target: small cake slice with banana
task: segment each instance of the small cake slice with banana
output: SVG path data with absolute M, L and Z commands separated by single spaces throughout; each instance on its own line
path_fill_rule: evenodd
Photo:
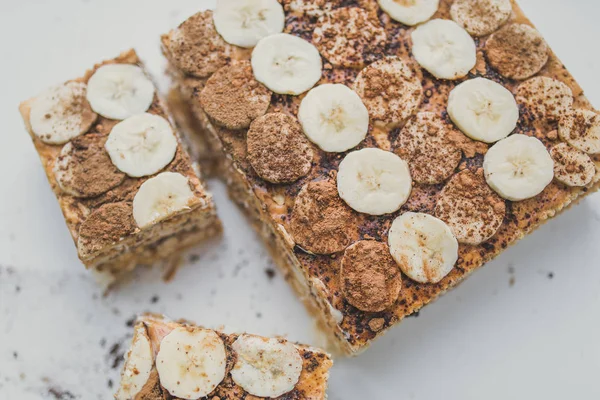
M 135 52 L 130 50 L 113 59 L 100 63 L 79 78 L 57 85 L 22 103 L 19 109 L 44 167 L 51 187 L 57 198 L 82 262 L 93 271 L 103 285 L 110 285 L 139 265 L 150 265 L 165 261 L 170 266 L 182 250 L 220 232 L 221 228 L 211 196 L 206 190 L 197 166 L 188 156 L 185 143 L 174 128 L 151 79 Z
M 281 0 L 220 0 L 213 11 L 201 11 L 162 37 L 163 50 L 177 91 L 187 102 L 188 112 L 180 112 L 201 127 L 198 135 L 218 153 L 220 170 L 233 198 L 246 212 L 292 286 L 328 336 L 332 351 L 357 355 L 383 333 L 464 280 L 483 265 L 556 214 L 600 187 L 600 116 L 584 96 L 582 90 L 514 0 Z M 182 62 L 180 42 L 186 42 L 186 57 L 211 73 L 200 76 Z M 189 26 L 195 21 L 203 21 L 193 33 Z M 207 43 L 215 43 L 215 50 L 206 52 Z M 114 184 L 120 176 L 113 176 L 105 185 Z
M 207 329 L 186 321 L 173 321 L 164 316 L 155 314 L 145 314 L 138 317 L 133 329 L 133 338 L 122 369 L 120 385 L 115 395 L 115 400 L 152 400 L 175 399 L 190 400 L 205 399 L 247 399 L 251 398 L 325 400 L 329 373 L 333 363 L 329 354 L 317 348 L 292 342 L 278 337 L 269 338 L 246 333 L 236 334 L 227 334 L 217 330 Z

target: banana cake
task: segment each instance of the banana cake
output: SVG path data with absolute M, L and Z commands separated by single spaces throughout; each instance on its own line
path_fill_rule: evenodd
M 175 89 L 200 127 L 196 135 L 219 156 L 219 167 L 234 200 L 242 206 L 295 290 L 337 348 L 348 354 L 357 354 L 390 328 L 452 288 L 487 261 L 561 211 L 598 189 L 600 180 L 600 118 L 576 82 L 513 0 L 336 0 L 218 0 L 216 10 L 199 12 L 162 37 L 162 46 Z
M 82 263 L 97 274 L 103 284 L 109 285 L 139 264 L 149 265 L 177 256 L 178 252 L 220 232 L 221 226 L 216 214 L 211 195 L 206 192 L 199 170 L 190 159 L 158 96 L 154 85 L 134 51 L 130 50 L 113 59 L 97 65 L 82 77 L 53 87 L 20 105 L 20 112 L 40 157 L 50 184 L 58 200 Z
M 239 399 L 322 400 L 327 398 L 326 393 L 329 370 L 333 364 L 329 354 L 315 348 L 290 342 L 281 338 L 267 338 L 249 334 L 228 334 L 200 327 L 186 321 L 172 321 L 161 315 L 146 314 L 139 317 L 135 326 L 133 340 L 122 371 L 120 386 L 115 396 L 115 400 L 157 400 L 180 399 L 193 400 L 203 398 L 214 400 Z

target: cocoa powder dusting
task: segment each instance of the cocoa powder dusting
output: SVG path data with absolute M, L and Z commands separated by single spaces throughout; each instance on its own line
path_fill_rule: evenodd
M 118 203 L 105 204 L 92 213 L 82 224 L 79 231 L 79 242 L 81 245 L 80 251 L 87 253 L 94 253 L 109 245 L 116 243 L 122 238 L 135 231 L 136 227 L 132 213 L 132 204 L 122 202 Z

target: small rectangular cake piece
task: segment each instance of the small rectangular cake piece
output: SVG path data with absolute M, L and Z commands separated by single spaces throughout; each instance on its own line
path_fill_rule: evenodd
M 247 0 L 217 2 L 217 10 L 199 12 L 162 37 L 163 52 L 169 61 L 168 71 L 202 129 L 198 132 L 220 154 L 221 169 L 233 199 L 243 207 L 294 288 L 337 347 L 347 354 L 357 354 L 384 332 L 452 288 L 520 238 L 600 187 L 600 118 L 577 83 L 513 0 L 450 0 L 409 2 L 364 0 L 263 2 L 264 9 Z M 243 7 L 244 13 L 228 12 Z
M 19 109 L 38 153 L 50 184 L 58 200 L 80 258 L 87 267 L 97 272 L 108 285 L 139 264 L 150 265 L 160 260 L 177 256 L 178 252 L 220 232 L 221 228 L 211 196 L 206 190 L 196 164 L 192 163 L 158 96 L 154 85 L 134 51 L 130 50 L 113 59 L 97 65 L 82 77 L 51 88 L 36 97 L 22 103 Z
M 333 363 L 328 354 L 316 348 L 290 342 L 281 338 L 267 338 L 249 334 L 228 334 L 200 327 L 186 321 L 172 321 L 161 315 L 146 314 L 139 317 L 135 326 L 131 348 L 127 354 L 121 377 L 121 383 L 115 396 L 116 400 L 218 399 L 223 400 L 268 398 L 286 400 L 318 400 L 327 398 L 326 393 L 329 371 Z

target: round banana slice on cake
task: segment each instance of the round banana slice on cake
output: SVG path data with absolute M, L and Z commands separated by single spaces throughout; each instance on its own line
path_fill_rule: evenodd
M 151 105 L 154 99 L 155 90 L 152 82 L 139 66 L 128 64 L 108 64 L 97 69 L 88 82 L 87 99 L 94 111 L 106 118 L 118 120 L 122 120 L 134 115 L 145 112 Z
M 349 153 L 340 163 L 337 178 L 337 186 L 340 197 L 354 210 L 372 215 L 381 215 L 391 213 L 398 210 L 407 201 L 412 189 L 412 181 L 408 164 L 394 153 L 375 148 L 367 148 Z
M 88 131 L 97 118 L 97 114 L 93 112 L 86 98 L 86 87 L 84 83 L 73 81 L 48 89 L 32 101 L 29 118 L 30 125 L 35 136 L 45 143 L 54 145 L 63 144 L 76 137 Z
M 554 174 L 556 179 L 560 182 L 572 187 L 582 187 L 588 185 L 593 179 L 596 173 L 596 166 L 590 157 L 585 153 L 568 145 L 567 143 L 559 143 L 550 149 L 550 154 L 554 161 Z
M 106 142 L 105 147 L 114 165 L 121 171 L 132 177 L 140 177 L 154 174 L 161 170 L 173 160 L 177 149 L 178 143 L 170 124 L 166 119 L 160 116 L 147 113 L 132 116 L 117 124 L 113 127 Z
M 118 391 L 115 396 L 115 400 L 131 400 L 140 392 L 148 380 L 154 365 L 154 354 L 145 328 L 143 324 L 138 324 L 135 329 L 133 341 L 130 349 L 126 356 L 123 369 L 121 375 L 121 384 Z
M 322 70 L 322 61 L 318 50 L 310 43 L 298 37 L 282 33 L 269 36 L 259 41 L 252 53 L 251 62 L 255 78 L 276 93 L 298 95 L 312 88 L 321 78 Z
M 413 114 L 422 102 L 423 90 L 419 77 L 403 60 L 397 57 L 387 57 L 373 63 L 362 70 L 357 77 L 354 84 L 354 89 L 362 99 L 369 111 L 370 117 L 385 124 L 393 126 L 402 123 Z
M 174 397 L 189 400 L 195 400 L 208 395 L 218 386 L 225 377 L 227 356 L 224 344 L 221 338 L 213 331 L 199 328 L 185 327 L 178 327 L 172 331 L 162 340 L 156 359 L 156 366 L 159 376 L 161 385 Z
M 312 41 L 326 59 L 335 66 L 354 68 L 360 68 L 378 59 L 385 49 L 387 38 L 386 32 L 381 26 L 375 15 L 359 7 L 342 7 L 324 15 L 319 20 L 313 32 Z
M 365 139 L 369 126 L 369 114 L 359 95 L 346 86 L 341 84 L 322 84 L 313 89 L 305 96 L 300 105 L 298 113 L 298 118 L 307 137 L 324 151 L 331 152 L 343 152 L 356 146 Z
M 600 115 L 593 111 L 582 109 L 577 109 L 569 113 L 559 121 L 558 133 L 561 138 L 572 146 L 588 154 L 600 154 Z
M 403 272 L 411 279 L 420 283 L 437 283 L 450 273 L 458 259 L 458 243 L 449 227 L 441 220 L 428 214 L 420 213 L 406 212 L 394 220 L 389 230 L 388 239 L 389 248 L 392 256 Z
M 285 24 L 285 19 L 283 7 L 277 0 L 218 0 L 213 15 L 215 28 L 225 41 L 231 44 L 248 48 L 253 47 L 264 37 L 282 32 Z
M 392 19 L 408 26 L 413 26 L 428 20 L 435 14 L 439 7 L 439 0 L 377 0 L 382 10 L 386 12 Z
M 446 222 L 459 242 L 474 245 L 482 243 L 494 236 L 502 224 L 506 213 L 505 201 L 488 186 L 482 173 L 474 173 L 468 170 L 464 170 L 452 177 L 440 194 L 435 209 L 435 216 Z
M 412 53 L 419 64 L 437 78 L 453 80 L 464 77 L 476 64 L 476 46 L 470 35 L 456 23 L 450 20 L 434 19 L 416 28 L 411 35 L 413 44 Z
M 190 187 L 188 178 L 179 173 L 169 172 L 164 172 L 154 177 L 147 180 L 140 187 L 133 200 L 133 216 L 137 224 L 141 229 L 150 226 L 183 210 L 189 209 L 191 202 L 196 198 Z
M 490 148 L 484 158 L 483 166 L 487 183 L 503 198 L 513 201 L 519 201 L 534 197 L 539 194 L 552 182 L 554 175 L 554 163 L 544 144 L 536 138 L 520 134 L 515 134 L 500 141 Z
M 252 395 L 267 398 L 276 398 L 293 390 L 298 382 L 303 368 L 303 360 L 295 346 L 289 342 L 273 338 L 264 338 L 243 333 L 232 345 L 232 349 L 236 352 L 237 358 L 235 365 L 231 371 L 231 375 L 234 382 Z
M 512 13 L 512 6 L 510 0 L 456 0 L 452 5 L 450 11 L 452 19 L 464 28 L 472 35 L 478 37 L 487 35 L 492 33 L 501 27 L 510 17 Z
M 574 100 L 572 90 L 565 83 L 548 77 L 540 76 L 529 79 L 518 86 L 516 93 L 516 99 L 519 104 L 523 104 L 533 115 L 536 118 L 540 119 L 557 120 L 566 115 L 571 111 Z
M 450 117 L 460 130 L 472 139 L 488 143 L 492 143 L 507 137 L 516 127 L 519 117 L 519 110 L 515 99 L 511 92 L 503 86 L 493 81 L 483 78 L 475 78 L 461 83 L 452 90 L 449 96 L 447 111 Z
M 505 26 L 487 39 L 485 46 L 485 50 L 489 64 L 502 75 L 508 78 L 520 80 L 529 78 L 536 74 L 544 67 L 548 60 L 549 56 L 549 48 L 540 33 L 529 25 L 513 23 Z

